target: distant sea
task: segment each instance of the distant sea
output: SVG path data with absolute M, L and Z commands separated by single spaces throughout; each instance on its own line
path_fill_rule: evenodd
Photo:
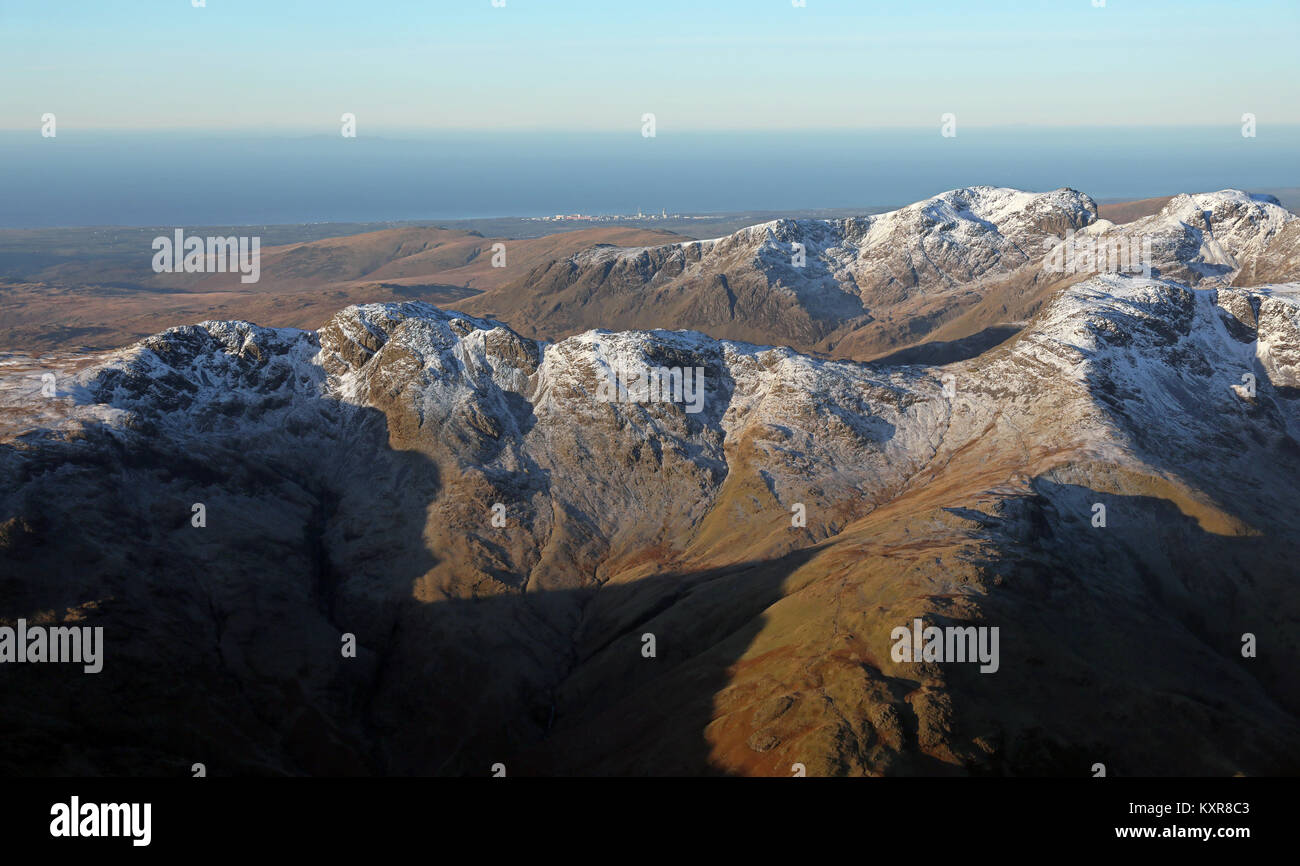
M 703 212 L 896 207 L 954 187 L 985 184 L 1040 190 L 1071 186 L 1098 198 L 1133 198 L 1234 187 L 1253 190 L 1300 186 L 1300 127 L 1260 127 L 1256 138 L 1242 138 L 1239 126 L 1142 128 L 959 128 L 956 138 L 942 138 L 937 125 L 925 130 L 675 133 L 663 130 L 648 140 L 636 128 L 624 134 L 531 132 L 367 134 L 363 126 L 359 137 L 179 132 L 82 132 L 64 127 L 54 139 L 41 138 L 38 130 L 0 133 L 0 227 L 109 225 L 178 226 L 425 220 L 580 213 Z

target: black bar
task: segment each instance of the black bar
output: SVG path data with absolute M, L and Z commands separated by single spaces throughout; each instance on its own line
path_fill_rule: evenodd
M 0 796 L 2 838 L 6 853 L 29 850 L 45 853 L 139 852 L 245 854 L 261 850 L 332 855 L 351 850 L 424 850 L 438 860 L 464 845 L 495 858 L 510 848 L 601 851 L 610 858 L 659 849 L 682 856 L 705 839 L 710 847 L 804 848 L 809 856 L 845 842 L 865 855 L 894 848 L 919 854 L 959 845 L 962 853 L 1021 851 L 1058 852 L 1099 849 L 1179 855 L 1197 849 L 1228 857 L 1246 845 L 1280 845 L 1288 840 L 1296 786 L 1291 779 L 705 779 L 517 779 L 366 779 L 10 780 Z M 76 795 L 81 803 L 150 803 L 150 844 L 136 847 L 128 836 L 112 838 L 52 837 L 51 809 Z M 1246 838 L 1119 838 L 1119 832 L 1180 828 L 1245 829 Z M 595 845 L 597 837 L 622 840 L 617 846 Z

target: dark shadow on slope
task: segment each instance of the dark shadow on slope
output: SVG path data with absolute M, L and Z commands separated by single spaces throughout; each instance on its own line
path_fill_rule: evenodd
M 74 664 L 5 664 L 0 674 L 0 775 L 188 776 L 197 762 L 211 775 L 488 775 L 496 762 L 513 774 L 710 773 L 704 729 L 735 654 L 748 646 L 787 575 L 806 559 L 805 553 L 703 573 L 666 573 L 623 585 L 524 594 L 496 585 L 496 596 L 423 603 L 412 597 L 412 585 L 438 563 L 423 544 L 424 519 L 440 485 L 434 465 L 418 454 L 390 450 L 382 413 L 359 409 L 346 441 L 303 441 L 304 454 L 269 456 L 254 443 L 173 442 L 161 435 L 122 439 L 98 427 L 71 441 L 39 440 L 0 449 L 6 484 L 0 490 L 0 620 L 104 628 L 103 671 L 90 675 Z M 207 504 L 207 527 L 189 525 L 193 502 Z M 641 636 L 650 631 L 658 638 L 655 657 L 643 656 Z M 356 658 L 344 657 L 345 634 L 355 635 Z M 603 727 L 612 712 L 621 720 L 613 731 Z
M 1233 537 L 1207 532 L 1168 500 L 1145 496 L 1121 496 L 1038 478 L 1034 495 L 1009 499 L 982 529 L 999 553 L 981 563 L 992 583 L 980 603 L 980 625 L 1000 627 L 1001 660 L 997 673 L 982 674 L 972 665 L 943 666 L 964 737 L 980 738 L 993 749 L 968 769 L 980 774 L 1090 776 L 1093 763 L 1105 764 L 1108 775 L 1271 775 L 1299 773 L 1300 685 L 1285 647 L 1295 646 L 1300 602 L 1288 566 L 1300 553 L 1296 538 Z M 1272 650 L 1244 659 L 1242 635 L 1248 632 Z M 1095 504 L 1105 505 L 1106 526 L 1093 525 Z
M 913 365 L 939 366 L 974 358 L 1014 337 L 1023 329 L 1021 325 L 994 325 L 975 334 L 952 341 L 934 341 L 908 347 L 874 360 L 870 364 L 884 366 Z
M 481 290 L 457 285 L 433 283 L 425 284 L 404 284 L 380 282 L 365 287 L 392 293 L 393 296 L 409 300 L 422 300 L 437 305 L 449 304 L 482 294 Z
M 215 432 L 177 440 L 142 418 L 134 434 L 123 435 L 95 425 L 68 436 L 29 437 L 0 451 L 0 621 L 104 628 L 103 671 L 91 675 L 75 664 L 4 664 L 0 675 L 0 775 L 188 775 L 191 763 L 205 763 L 211 773 L 366 773 L 377 767 L 360 710 L 388 633 L 360 627 L 353 599 L 359 584 L 381 610 L 388 601 L 384 582 L 400 573 L 399 587 L 409 593 L 409 573 L 422 573 L 437 564 L 420 542 L 426 508 L 439 486 L 436 467 L 419 455 L 389 450 L 383 414 L 318 399 L 322 433 L 288 426 L 289 438 L 272 447 L 270 435 L 253 442 Z M 355 633 L 359 657 L 340 663 L 343 632 Z M 192 525 L 193 504 L 205 505 L 206 526 Z M 346 527 L 335 521 L 341 505 L 354 514 Z M 342 554 L 357 564 L 345 570 L 337 568 Z

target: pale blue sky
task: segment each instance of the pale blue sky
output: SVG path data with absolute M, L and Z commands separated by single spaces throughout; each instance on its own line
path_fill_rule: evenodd
M 250 129 L 337 132 L 340 113 L 355 112 L 361 134 L 400 129 L 636 130 L 643 112 L 655 112 L 660 135 L 675 130 L 904 127 L 937 125 L 946 111 L 968 126 L 1239 124 L 1243 112 L 1256 113 L 1261 127 L 1300 122 L 1300 1 L 1109 0 L 1099 9 L 1089 0 L 1025 0 L 1021 2 L 814 0 L 797 9 L 787 0 L 509 0 L 503 9 L 483 0 L 212 0 L 195 9 L 188 0 L 0 0 L 0 129 L 37 129 L 42 113 L 55 112 L 61 135 L 80 129 Z

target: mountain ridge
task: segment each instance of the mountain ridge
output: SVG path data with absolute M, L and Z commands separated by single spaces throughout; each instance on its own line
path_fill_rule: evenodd
M 1100 275 L 1064 290 L 1013 341 L 950 366 L 885 368 L 678 332 L 589 332 L 538 344 L 500 324 L 415 302 L 347 307 L 316 333 L 224 322 L 176 328 L 60 377 L 58 408 L 33 409 L 40 379 L 22 368 L 0 376 L 3 553 L 16 573 L 0 584 L 4 615 L 68 609 L 117 635 L 119 661 L 98 687 L 66 683 L 99 710 L 77 723 L 64 715 L 70 691 L 13 678 L 4 705 L 43 716 L 97 769 L 158 773 L 200 751 L 241 772 L 481 773 L 494 760 L 540 774 L 715 773 L 786 775 L 795 761 L 814 774 L 1084 773 L 1098 759 L 1124 773 L 1269 773 L 1295 766 L 1300 689 L 1280 650 L 1241 660 L 1239 634 L 1250 630 L 1271 647 L 1296 647 L 1299 600 L 1285 576 L 1300 547 L 1284 516 L 1300 471 L 1295 385 L 1300 384 L 1300 286 L 1190 288 L 1171 280 Z M 988 677 L 955 665 L 892 661 L 887 635 L 913 618 L 1002 628 L 1002 667 Z M 172 663 L 207 672 L 193 697 L 213 719 L 184 730 L 162 721 L 142 763 L 124 765 L 112 748 L 93 745 L 107 730 L 133 741 L 111 695 L 119 691 L 170 720 Z M 601 375 L 615 364 L 704 368 L 706 401 L 695 416 L 676 403 L 603 403 L 595 397 Z M 24 753 L 67 767 L 54 746 L 27 732 Z M 363 651 L 354 666 L 337 655 L 340 632 L 355 633 Z M 206 503 L 208 527 L 190 526 L 190 503 Z M 661 653 L 643 657 L 642 634 L 656 634 Z M 1106 505 L 1110 523 L 1091 526 L 1095 504 Z
M 514 282 L 460 303 L 467 312 L 505 320 L 529 336 L 552 339 L 597 326 L 628 330 L 660 324 L 702 330 L 722 338 L 788 345 L 799 350 L 865 361 L 929 340 L 954 341 L 1024 321 L 1056 292 L 1099 271 L 1089 264 L 1077 271 L 1054 268 L 1050 260 L 1066 238 L 1104 243 L 1152 244 L 1152 273 L 1215 282 L 1230 269 L 1240 285 L 1295 278 L 1297 218 L 1270 196 L 1253 196 L 1233 190 L 1171 198 L 1156 214 L 1123 224 L 1099 220 L 1094 200 L 1069 188 L 1039 194 L 987 186 L 953 190 L 893 212 L 841 220 L 781 220 L 754 226 L 719 239 L 637 248 L 597 247 L 540 265 Z M 1218 252 L 1201 249 L 1208 219 L 1225 230 L 1207 235 Z M 800 243 L 806 265 L 796 266 Z

